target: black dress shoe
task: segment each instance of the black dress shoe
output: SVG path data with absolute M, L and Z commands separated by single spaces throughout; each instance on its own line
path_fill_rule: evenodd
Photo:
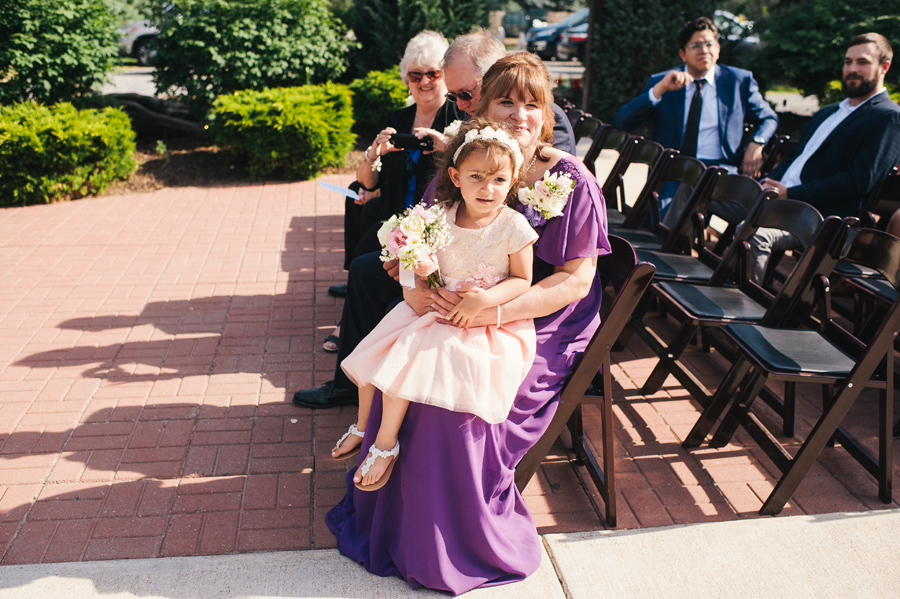
M 333 381 L 329 381 L 322 386 L 317 388 L 301 390 L 295 393 L 293 397 L 293 403 L 298 406 L 313 409 L 323 409 L 339 407 L 345 405 L 358 404 L 358 392 L 356 388 L 348 389 L 337 387 L 336 388 Z
M 328 288 L 328 293 L 331 297 L 340 298 L 345 298 L 347 294 L 347 285 L 346 284 L 342 285 L 334 285 Z

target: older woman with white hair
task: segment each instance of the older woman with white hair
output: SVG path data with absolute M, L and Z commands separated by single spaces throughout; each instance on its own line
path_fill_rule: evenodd
M 447 89 L 442 76 L 441 61 L 449 44 L 442 34 L 425 29 L 409 41 L 400 64 L 400 76 L 409 89 L 411 104 L 389 115 L 382 129 L 365 152 L 363 161 L 357 171 L 357 183 L 350 188 L 358 188 L 359 200 L 348 198 L 345 208 L 344 229 L 345 270 L 349 270 L 350 262 L 357 256 L 380 250 L 376 234 L 382 221 L 412 205 L 418 203 L 435 170 L 435 162 L 428 148 L 408 147 L 418 145 L 410 139 L 390 141 L 393 134 L 412 134 L 425 129 L 441 131 L 452 122 L 463 117 L 456 104 L 445 99 Z M 340 328 L 326 339 L 324 347 L 327 352 L 336 352 Z M 329 293 L 338 297 L 344 296 L 346 285 L 330 287 Z M 419 132 L 420 137 L 427 137 L 427 133 Z
M 400 65 L 400 74 L 409 91 L 412 104 L 391 114 L 385 121 L 385 125 L 365 152 L 363 161 L 357 171 L 357 181 L 364 190 L 380 190 L 380 197 L 367 202 L 361 218 L 361 236 L 354 248 L 344 248 L 355 255 L 381 249 L 374 235 L 381 221 L 420 201 L 425 188 L 434 174 L 435 165 L 429 149 L 419 147 L 415 140 L 408 138 L 402 142 L 391 136 L 397 134 L 414 134 L 421 129 L 434 129 L 441 131 L 460 116 L 456 105 L 445 98 L 447 90 L 442 77 L 441 60 L 449 44 L 441 33 L 426 30 L 419 33 L 408 43 Z M 424 133 L 418 134 L 430 141 Z

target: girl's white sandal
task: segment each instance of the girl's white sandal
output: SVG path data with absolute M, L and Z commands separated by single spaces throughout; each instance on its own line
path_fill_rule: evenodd
M 376 482 L 369 485 L 364 485 L 360 482 L 355 483 L 356 488 L 365 491 L 374 491 L 379 489 L 387 483 L 399 455 L 400 445 L 398 440 L 393 448 L 389 451 L 380 450 L 373 444 L 370 448 L 369 452 L 370 454 L 359 468 L 359 473 L 361 477 L 365 476 L 378 457 L 388 459 L 392 459 L 382 476 Z
M 364 436 L 364 431 L 359 431 L 355 423 L 350 425 L 348 430 L 337 442 L 334 449 L 337 449 L 351 434 L 360 437 L 361 440 Z M 333 459 L 337 461 L 343 461 L 359 454 L 361 449 L 361 443 L 357 447 L 346 453 L 336 456 L 332 455 Z

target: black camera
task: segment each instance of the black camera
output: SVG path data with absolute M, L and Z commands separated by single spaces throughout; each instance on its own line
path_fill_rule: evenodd
M 390 142 L 394 147 L 402 149 L 419 149 L 429 151 L 434 150 L 434 142 L 432 138 L 427 136 L 421 139 L 412 134 L 395 133 L 390 135 Z

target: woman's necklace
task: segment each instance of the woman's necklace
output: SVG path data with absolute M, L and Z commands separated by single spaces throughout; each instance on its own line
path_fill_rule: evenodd
M 537 151 L 536 149 L 531 160 L 529 163 L 528 167 L 526 168 L 525 175 L 527 176 L 530 172 L 534 165 L 536 161 L 537 155 Z
M 413 129 L 421 127 L 430 127 L 433 122 L 435 117 L 437 113 L 437 110 L 429 113 L 425 113 L 425 111 L 417 108 L 416 114 L 414 120 Z

